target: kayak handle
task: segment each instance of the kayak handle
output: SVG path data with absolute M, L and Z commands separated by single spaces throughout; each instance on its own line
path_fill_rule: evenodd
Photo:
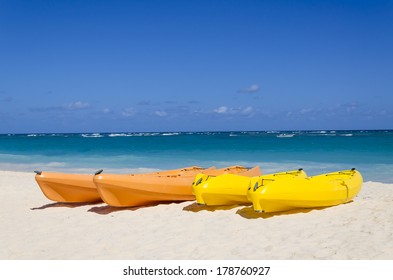
M 97 171 L 93 174 L 97 175 L 101 174 L 103 171 L 103 169 L 101 169 Z

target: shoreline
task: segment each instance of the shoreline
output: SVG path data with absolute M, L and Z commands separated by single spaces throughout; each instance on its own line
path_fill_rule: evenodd
M 255 213 L 250 206 L 235 206 L 208 208 L 196 205 L 193 201 L 122 209 L 111 207 L 103 203 L 89 204 L 68 204 L 52 202 L 43 195 L 34 179 L 34 172 L 0 171 L 0 202 L 2 213 L 0 220 L 3 229 L 0 233 L 0 241 L 4 244 L 0 250 L 0 260 L 50 260 L 54 259 L 69 260 L 87 259 L 91 260 L 150 259 L 166 260 L 177 259 L 191 260 L 196 259 L 230 259 L 319 260 L 393 260 L 393 209 L 391 205 L 393 198 L 393 184 L 389 184 L 369 181 L 364 183 L 358 196 L 351 203 L 320 209 L 307 209 L 266 215 Z

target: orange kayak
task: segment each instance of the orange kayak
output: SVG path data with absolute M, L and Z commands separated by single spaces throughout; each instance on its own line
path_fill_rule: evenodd
M 139 176 L 127 175 L 105 174 L 99 174 L 95 175 L 93 180 L 103 201 L 109 205 L 117 207 L 123 207 L 140 206 L 152 204 L 159 202 L 170 201 L 181 201 L 196 200 L 192 192 L 192 184 L 194 179 L 197 174 L 202 173 L 212 176 L 224 174 L 244 174 L 244 176 L 260 176 L 261 172 L 259 167 L 249 168 L 238 166 L 233 166 L 220 169 L 208 169 L 203 171 L 197 170 L 183 174 L 177 175 L 172 175 L 162 174 L 154 176 Z
M 93 181 L 94 175 L 82 174 L 73 174 L 50 172 L 46 172 L 36 171 L 36 175 L 35 178 L 42 192 L 49 199 L 58 202 L 72 203 L 93 202 L 98 202 L 102 200 Z M 207 169 L 199 167 L 186 167 L 186 168 L 139 174 L 121 175 L 119 176 L 139 177 L 170 176 L 181 176 L 189 173 L 194 175 L 195 172 L 201 172 L 205 170 L 213 170 L 216 168 L 212 167 Z M 100 170 L 95 174 L 99 174 L 103 170 Z

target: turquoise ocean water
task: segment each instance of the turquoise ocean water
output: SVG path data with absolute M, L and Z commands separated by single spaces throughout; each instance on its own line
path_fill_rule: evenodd
M 80 173 L 92 173 L 99 169 L 103 169 L 107 172 L 122 173 L 130 173 L 177 168 L 194 165 L 206 167 L 211 166 L 221 167 L 233 165 L 253 166 L 259 165 L 264 173 L 268 173 L 303 168 L 311 175 L 356 167 L 362 173 L 365 181 L 375 181 L 393 184 L 393 130 L 373 131 L 327 131 L 271 131 L 249 132 L 174 132 L 152 133 L 104 133 L 58 134 L 0 134 L 0 170 L 27 171 L 39 170 Z

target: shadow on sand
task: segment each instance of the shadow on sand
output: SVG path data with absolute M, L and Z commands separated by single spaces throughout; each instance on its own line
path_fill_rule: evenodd
M 70 203 L 54 202 L 56 203 L 51 203 L 38 207 L 29 208 L 32 210 L 43 210 L 49 208 L 55 208 L 59 207 L 70 208 L 74 208 L 91 205 L 94 205 L 102 203 L 103 202 L 99 202 L 77 203 Z
M 302 213 L 308 213 L 312 211 L 316 211 L 325 209 L 331 207 L 331 206 L 328 207 L 310 208 L 297 209 L 279 212 L 264 213 L 256 212 L 254 210 L 252 206 L 248 207 L 246 207 L 238 210 L 236 213 L 237 214 L 244 218 L 249 219 L 260 219 L 258 218 L 266 219 L 271 218 L 277 216 L 281 216 L 292 215 Z
M 212 212 L 220 210 L 228 210 L 236 208 L 243 205 L 234 205 L 216 206 L 212 206 L 202 205 L 195 203 L 193 203 L 183 208 L 183 211 L 187 211 L 194 212 L 207 211 Z
M 122 211 L 127 211 L 125 210 L 134 211 L 144 207 L 116 207 L 108 205 L 102 205 L 104 206 L 99 206 L 90 208 L 87 212 L 91 212 L 102 215 L 107 215 L 115 212 Z
M 151 208 L 160 205 L 167 205 L 175 203 L 177 204 L 182 202 L 184 201 L 177 202 L 171 201 L 167 201 L 169 202 L 157 202 L 141 206 L 121 207 L 116 207 L 108 205 L 93 207 L 87 211 L 102 215 L 106 215 L 110 214 L 114 212 L 123 211 L 135 211 L 146 208 Z

